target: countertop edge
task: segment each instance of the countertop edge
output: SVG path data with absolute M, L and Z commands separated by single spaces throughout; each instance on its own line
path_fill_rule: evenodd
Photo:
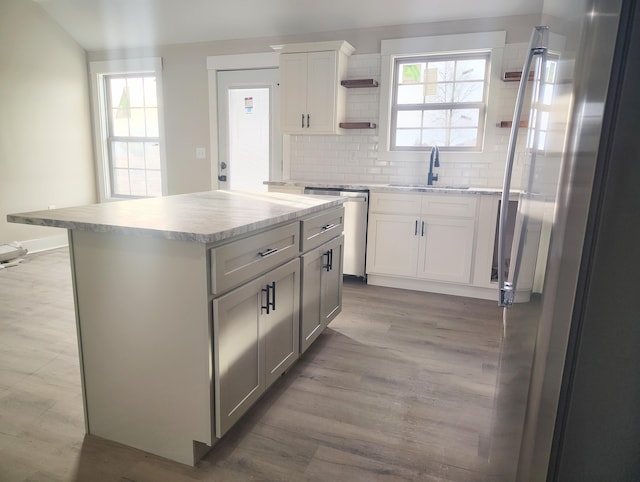
M 281 180 L 279 181 L 265 181 L 264 185 L 277 186 L 312 187 L 338 189 L 361 190 L 367 190 L 377 192 L 428 192 L 446 194 L 462 194 L 473 195 L 477 194 L 488 195 L 500 195 L 503 189 L 497 188 L 471 187 L 424 186 L 412 185 L 401 185 L 366 183 L 348 183 L 322 182 L 299 180 Z M 519 190 L 512 190 L 511 194 L 519 194 Z
M 55 211 L 62 211 L 66 208 L 57 210 L 7 214 L 7 222 L 39 226 L 61 228 L 65 229 L 138 236 L 148 236 L 173 240 L 197 242 L 205 244 L 216 243 L 252 232 L 257 231 L 289 221 L 294 221 L 324 210 L 343 204 L 346 199 L 338 197 L 326 197 L 321 205 L 307 206 L 282 214 L 235 226 L 215 232 L 205 233 L 180 230 L 164 229 L 91 222 L 66 219 L 55 219 Z

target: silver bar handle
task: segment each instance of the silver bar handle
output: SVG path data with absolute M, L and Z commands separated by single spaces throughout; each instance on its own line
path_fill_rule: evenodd
M 533 29 L 530 41 L 528 54 L 525 60 L 519 85 L 509 139 L 500 207 L 498 245 L 498 283 L 499 295 L 498 306 L 507 307 L 513 305 L 515 286 L 506 280 L 504 270 L 506 263 L 506 226 L 508 215 L 508 207 L 515 156 L 515 152 L 520 120 L 524 103 L 528 77 L 534 56 L 544 54 L 547 50 L 549 26 L 538 26 Z

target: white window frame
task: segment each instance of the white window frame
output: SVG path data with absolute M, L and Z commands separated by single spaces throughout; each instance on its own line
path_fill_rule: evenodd
M 497 91 L 499 87 L 502 59 L 506 38 L 506 31 L 496 31 L 479 33 L 446 35 L 385 40 L 381 41 L 381 61 L 379 139 L 379 159 L 390 161 L 417 161 L 424 160 L 425 152 L 421 150 L 394 150 L 390 149 L 394 74 L 395 60 L 401 57 L 418 57 L 428 55 L 440 55 L 481 52 L 489 52 L 489 58 L 488 91 L 486 97 L 486 106 L 483 138 L 487 137 L 493 121 L 496 117 L 496 106 L 492 104 L 491 99 L 495 99 L 498 95 Z M 477 159 L 481 151 L 460 150 L 455 152 L 458 158 Z
M 107 104 L 105 84 L 105 76 L 119 74 L 153 74 L 156 78 L 156 89 L 157 95 L 162 185 L 162 196 L 167 195 L 168 191 L 165 138 L 164 131 L 164 118 L 162 76 L 162 58 L 150 58 L 115 60 L 90 62 L 91 89 L 96 167 L 96 172 L 98 187 L 98 197 L 100 202 L 128 199 L 131 197 L 112 196 L 109 164 L 108 143 Z

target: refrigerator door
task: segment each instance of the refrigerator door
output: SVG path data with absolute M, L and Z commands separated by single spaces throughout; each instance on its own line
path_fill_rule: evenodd
M 537 265 L 534 292 L 529 303 L 513 303 L 510 308 L 502 310 L 503 327 L 494 400 L 494 416 L 489 443 L 489 471 L 500 480 L 546 480 L 554 425 L 584 239 L 586 223 L 615 43 L 621 0 L 616 0 L 617 7 L 603 0 L 586 1 L 560 0 L 544 4 L 553 8 L 553 27 L 549 33 L 550 47 L 541 57 L 532 87 L 530 125 L 526 143 L 527 151 L 521 154 L 524 164 L 517 220 L 517 230 L 514 240 L 509 275 L 511 282 L 518 281 L 520 266 L 531 265 L 523 262 L 525 257 L 548 252 L 546 266 Z M 501 306 L 510 305 L 519 285 L 509 286 L 506 281 L 501 287 Z M 607 15 L 598 16 L 599 10 L 606 10 Z

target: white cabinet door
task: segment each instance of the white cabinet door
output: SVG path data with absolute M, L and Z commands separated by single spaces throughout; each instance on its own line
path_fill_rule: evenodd
M 475 223 L 474 219 L 440 217 L 434 216 L 421 221 L 419 228 L 421 241 L 419 251 L 417 276 L 421 278 L 440 281 L 470 283 L 472 257 L 473 255 Z
M 261 308 L 263 301 L 264 278 L 261 277 L 244 285 L 213 301 L 213 345 L 215 390 L 215 431 L 217 437 L 221 437 L 248 409 L 261 395 L 265 389 L 264 348 L 264 338 L 261 332 Z
M 323 256 L 326 258 L 321 281 L 321 314 L 323 327 L 325 327 L 341 312 L 342 306 L 343 260 L 344 235 L 325 244 L 326 254 Z
M 270 292 L 269 298 L 270 302 L 268 314 L 266 308 L 262 314 L 262 328 L 265 340 L 266 378 L 266 387 L 270 385 L 292 365 L 299 355 L 299 305 L 298 301 L 300 289 L 300 259 L 296 259 L 272 271 L 265 276 L 267 285 Z
M 369 217 L 367 255 L 367 272 L 373 274 L 380 274 L 415 277 L 416 273 L 420 237 L 418 231 L 419 220 L 417 216 L 409 216 L 398 214 L 371 214 Z
M 340 313 L 342 308 L 343 250 L 344 237 L 340 236 L 310 251 L 302 256 L 302 283 L 301 296 L 300 351 L 304 352 L 320 334 L 332 319 Z
M 281 131 L 284 133 L 301 133 L 305 132 L 307 108 L 307 53 L 280 54 L 280 91 L 281 113 Z
M 299 354 L 299 314 L 300 262 L 297 258 L 213 301 L 215 413 L 216 436 L 221 437 L 258 399 L 269 385 L 295 361 Z
M 337 131 L 336 105 L 337 89 L 339 88 L 337 74 L 337 52 L 333 51 L 308 53 L 307 78 L 307 127 L 309 133 L 333 133 Z
M 339 85 L 338 70 L 338 51 L 321 51 L 319 52 L 280 54 L 280 71 L 281 127 L 282 133 L 297 134 L 334 134 L 338 132 L 338 113 L 337 102 Z
M 324 252 L 321 247 L 312 250 L 301 257 L 302 261 L 301 313 L 300 332 L 300 352 L 303 353 L 312 343 L 317 338 L 324 328 L 321 315 L 321 281 L 323 268 Z

